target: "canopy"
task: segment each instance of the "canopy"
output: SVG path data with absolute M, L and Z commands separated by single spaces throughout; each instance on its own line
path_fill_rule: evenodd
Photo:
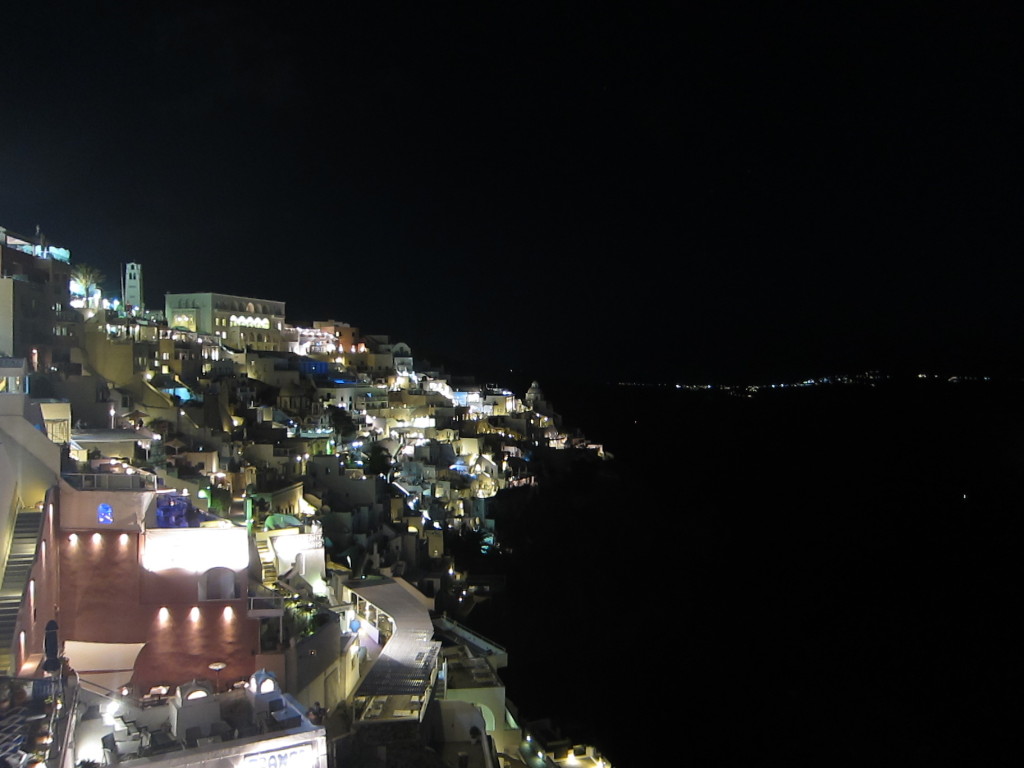
M 64 655 L 68 658 L 70 666 L 76 671 L 82 679 L 113 691 L 128 683 L 133 675 L 135 662 L 145 643 L 108 643 L 67 640 L 64 645 Z
M 290 515 L 276 513 L 268 516 L 265 522 L 264 530 L 270 530 L 294 527 L 300 527 L 304 524 L 297 518 Z

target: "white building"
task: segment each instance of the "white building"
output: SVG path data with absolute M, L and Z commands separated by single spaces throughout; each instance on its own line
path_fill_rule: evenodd
M 142 273 L 142 266 L 138 263 L 133 262 L 126 264 L 124 278 L 123 295 L 122 299 L 125 305 L 132 308 L 140 314 L 144 311 L 144 295 Z
M 165 315 L 169 327 L 218 336 L 226 346 L 236 349 L 250 349 L 268 351 L 287 351 L 287 344 L 283 334 L 285 322 L 285 302 L 213 293 L 189 293 L 175 294 L 167 293 L 165 297 Z

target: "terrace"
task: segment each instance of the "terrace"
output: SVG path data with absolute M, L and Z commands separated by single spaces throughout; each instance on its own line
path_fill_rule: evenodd
M 311 722 L 298 702 L 290 695 L 282 692 L 274 676 L 260 670 L 247 681 L 236 683 L 225 691 L 218 691 L 219 685 L 206 680 L 196 680 L 173 689 L 160 685 L 139 699 L 82 682 L 74 734 L 75 762 L 94 761 L 97 765 L 124 763 L 175 765 L 225 764 L 226 758 L 236 765 L 248 764 L 255 755 L 286 755 L 289 766 L 326 766 L 325 728 Z

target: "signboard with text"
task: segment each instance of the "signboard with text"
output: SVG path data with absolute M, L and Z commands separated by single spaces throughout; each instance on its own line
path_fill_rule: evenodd
M 315 768 L 317 762 L 312 743 L 307 743 L 292 745 L 278 749 L 244 755 L 241 765 L 245 768 Z

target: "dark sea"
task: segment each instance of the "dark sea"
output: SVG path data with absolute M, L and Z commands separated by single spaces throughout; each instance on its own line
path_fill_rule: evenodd
M 509 581 L 506 592 L 474 609 L 466 621 L 508 647 L 511 661 L 502 677 L 523 721 L 549 717 L 571 740 L 598 745 L 616 766 L 691 765 L 975 764 L 1021 748 L 1019 720 L 1024 654 L 1015 616 L 1020 612 L 1024 501 L 1024 385 L 1020 382 L 906 377 L 846 384 L 733 393 L 607 383 L 540 382 L 558 413 L 615 457 L 550 471 L 539 495 L 495 504 L 499 539 L 513 550 L 499 558 Z

